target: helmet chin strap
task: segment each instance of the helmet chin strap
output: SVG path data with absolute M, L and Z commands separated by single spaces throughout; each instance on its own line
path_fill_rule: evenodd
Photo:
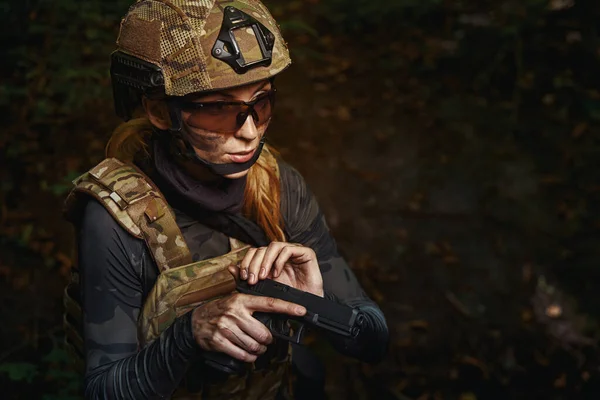
M 265 136 L 263 135 L 255 152 L 251 159 L 243 163 L 226 163 L 220 164 L 212 163 L 199 157 L 196 153 L 193 147 L 183 132 L 183 125 L 180 112 L 173 104 L 169 104 L 169 112 L 172 123 L 171 127 L 166 131 L 161 131 L 168 135 L 168 140 L 171 145 L 171 149 L 174 155 L 202 166 L 206 168 L 213 173 L 220 176 L 235 174 L 249 169 L 259 158 L 265 143 Z M 174 143 L 173 139 L 180 139 L 183 143 L 185 147 L 184 151 Z

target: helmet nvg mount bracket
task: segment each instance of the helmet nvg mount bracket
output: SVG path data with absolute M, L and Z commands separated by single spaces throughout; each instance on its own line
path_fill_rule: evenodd
M 275 41 L 275 36 L 262 24 L 247 14 L 231 6 L 227 6 L 224 11 L 224 17 L 222 26 L 217 39 L 212 50 L 212 55 L 216 58 L 227 63 L 239 74 L 243 74 L 251 68 L 262 66 L 270 66 L 272 59 L 272 52 Z M 246 62 L 234 35 L 234 31 L 246 27 L 251 27 L 256 38 L 262 54 L 262 59 L 249 62 Z

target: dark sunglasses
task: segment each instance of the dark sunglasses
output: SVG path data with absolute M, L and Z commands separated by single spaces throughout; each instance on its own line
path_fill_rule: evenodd
M 180 109 L 190 113 L 190 115 L 185 122 L 193 127 L 221 133 L 231 133 L 235 132 L 241 128 L 250 114 L 252 117 L 257 128 L 263 127 L 270 120 L 274 106 L 276 89 L 274 88 L 258 96 L 253 100 L 248 102 L 240 101 L 224 101 L 202 102 L 186 101 L 179 98 L 175 105 Z

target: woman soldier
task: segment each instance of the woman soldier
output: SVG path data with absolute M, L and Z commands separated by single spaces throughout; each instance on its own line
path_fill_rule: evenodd
M 223 283 L 222 270 L 251 285 L 268 278 L 360 311 L 365 318 L 359 336 L 327 335 L 332 345 L 342 353 L 370 363 L 383 358 L 389 337 L 385 319 L 377 305 L 367 297 L 350 269 L 340 256 L 316 201 L 299 173 L 280 159 L 264 140 L 275 102 L 274 77 L 290 65 L 289 54 L 275 21 L 259 0 L 140 0 L 129 9 L 121 24 L 116 51 L 112 54 L 111 74 L 117 113 L 127 121 L 116 129 L 107 146 L 107 159 L 78 179 L 67 203 L 67 213 L 77 229 L 79 268 L 67 293 L 68 341 L 80 349 L 85 360 L 85 397 L 102 399 L 193 398 L 265 399 L 290 397 L 289 371 L 292 360 L 287 342 L 274 339 L 270 331 L 252 313 L 259 312 L 301 317 L 307 309 L 282 300 L 239 293 Z M 298 379 L 315 373 L 298 346 L 293 353 Z M 231 367 L 226 375 L 217 370 L 225 364 Z M 78 326 L 85 346 L 79 346 Z M 247 366 L 240 374 L 233 366 Z

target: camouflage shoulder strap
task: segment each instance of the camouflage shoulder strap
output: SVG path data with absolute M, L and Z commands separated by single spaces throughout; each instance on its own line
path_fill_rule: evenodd
M 127 232 L 136 237 L 144 239 L 153 257 L 161 271 L 191 263 L 190 252 L 176 223 L 174 215 L 159 190 L 143 173 L 134 166 L 125 164 L 114 158 L 108 158 L 73 181 L 75 187 L 68 196 L 65 205 L 65 217 L 75 224 L 80 220 L 85 202 L 80 200 L 85 196 L 92 196 L 101 203 Z M 71 270 L 71 279 L 64 291 L 63 298 L 64 309 L 63 322 L 65 333 L 65 349 L 69 353 L 76 369 L 83 373 L 85 367 L 84 362 L 83 318 L 81 306 L 79 272 L 76 264 Z
M 187 264 L 192 261 L 189 250 L 178 227 L 173 213 L 159 190 L 149 178 L 133 165 L 125 164 L 114 158 L 108 158 L 74 181 L 75 187 L 66 200 L 66 212 L 68 219 L 77 220 L 78 201 L 82 194 L 90 195 L 97 199 L 110 213 L 119 224 L 132 235 L 145 240 L 160 271 Z

